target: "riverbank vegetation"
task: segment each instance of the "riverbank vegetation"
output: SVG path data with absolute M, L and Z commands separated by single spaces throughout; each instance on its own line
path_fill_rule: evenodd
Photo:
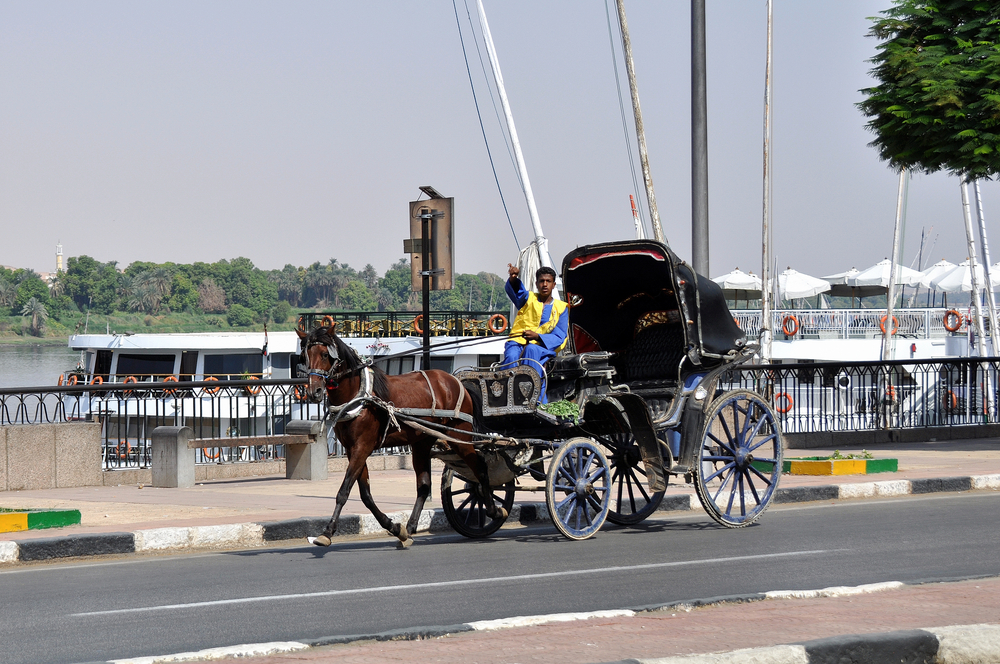
M 86 255 L 68 258 L 66 270 L 48 283 L 30 269 L 11 270 L 0 267 L 0 343 L 63 342 L 73 332 L 204 332 L 230 329 L 261 330 L 266 323 L 270 330 L 293 329 L 299 311 L 412 311 L 420 309 L 419 293 L 412 292 L 409 260 L 401 259 L 381 275 L 369 264 L 359 271 L 334 258 L 305 267 L 286 266 L 280 270 L 260 270 L 247 258 L 193 264 L 134 262 L 121 271 L 115 261 L 102 263 Z M 502 277 L 488 272 L 456 275 L 454 290 L 431 292 L 431 309 L 491 311 L 506 306 Z

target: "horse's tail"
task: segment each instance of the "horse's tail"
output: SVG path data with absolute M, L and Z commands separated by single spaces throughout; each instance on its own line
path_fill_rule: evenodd
M 473 431 L 477 433 L 488 432 L 483 415 L 483 404 L 481 391 L 477 381 L 473 380 L 461 381 L 466 393 L 473 405 Z

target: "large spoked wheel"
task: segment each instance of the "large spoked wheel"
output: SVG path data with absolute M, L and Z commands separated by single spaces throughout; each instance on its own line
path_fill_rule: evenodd
M 649 492 L 647 475 L 639 447 L 633 433 L 621 433 L 601 438 L 604 445 L 610 452 L 607 457 L 611 468 L 611 498 L 607 520 L 619 525 L 631 525 L 641 522 L 654 512 L 662 501 L 665 491 Z
M 547 474 L 546 499 L 548 510 L 553 522 L 559 531 L 569 539 L 578 540 L 589 538 L 600 529 L 607 517 L 610 499 L 610 466 L 604 454 L 594 442 L 585 438 L 573 438 L 559 446 L 552 457 Z
M 710 516 L 719 523 L 730 528 L 744 527 L 756 521 L 767 508 L 777 488 L 782 468 L 782 441 L 780 429 L 773 411 L 759 395 L 747 390 L 738 390 L 723 394 L 710 405 L 702 432 L 696 476 L 696 488 L 699 499 Z
M 484 538 L 494 533 L 502 526 L 506 519 L 493 519 L 487 513 L 485 501 L 477 490 L 478 485 L 468 482 L 458 475 L 450 468 L 446 467 L 441 478 L 441 497 L 443 510 L 450 525 L 462 535 L 471 538 Z M 493 487 L 491 498 L 498 507 L 503 507 L 506 513 L 510 513 L 514 501 L 515 485 L 513 480 L 500 487 Z

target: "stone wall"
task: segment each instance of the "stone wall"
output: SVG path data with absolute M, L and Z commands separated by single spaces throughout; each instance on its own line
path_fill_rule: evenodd
M 98 486 L 102 484 L 101 458 L 101 427 L 99 423 L 83 422 L 54 424 L 11 425 L 0 427 L 0 490 L 8 491 L 87 486 Z

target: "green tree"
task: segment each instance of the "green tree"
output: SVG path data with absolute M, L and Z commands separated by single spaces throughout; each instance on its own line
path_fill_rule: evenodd
M 1000 172 L 1000 3 L 977 0 L 896 0 L 894 6 L 875 17 L 869 35 L 882 40 L 871 62 L 875 65 L 871 72 L 879 84 L 861 91 L 868 97 L 857 105 L 870 120 L 865 126 L 877 136 L 871 144 L 896 169 L 918 169 L 927 172 L 946 170 L 970 179 L 991 178 Z
M 407 310 L 412 306 L 417 307 L 416 296 L 411 290 L 411 269 L 409 259 L 403 258 L 392 265 L 385 273 L 380 283 L 380 287 L 386 291 L 391 297 L 391 305 L 384 307 L 388 310 Z M 379 299 L 385 301 L 390 299 L 384 296 Z
M 339 292 L 340 305 L 347 311 L 374 311 L 376 308 L 376 300 L 373 294 L 361 280 L 351 280 Z
M 44 325 L 48 318 L 48 313 L 44 304 L 35 297 L 31 297 L 23 306 L 21 310 L 21 315 L 31 317 L 29 330 L 33 336 L 42 336 L 44 329 Z
M 218 263 L 221 274 L 217 278 L 221 287 L 225 290 L 228 304 L 239 304 L 253 310 L 261 318 L 266 317 L 278 300 L 278 292 L 276 286 L 268 280 L 266 273 L 256 268 L 250 260 L 240 256 L 230 262 L 222 261 Z
M 43 305 L 47 305 L 50 298 L 48 285 L 33 271 L 27 271 L 21 278 L 17 288 L 17 295 L 15 301 L 15 308 L 19 310 L 25 306 L 31 299 L 36 299 Z
M 169 298 L 166 305 L 173 311 L 193 311 L 198 305 L 199 292 L 191 280 L 184 274 L 178 271 L 173 275 Z
M 64 291 L 76 304 L 82 310 L 89 308 L 98 313 L 111 314 L 118 298 L 119 276 L 115 261 L 100 263 L 91 257 L 84 255 L 77 257 L 69 257 L 67 261 L 67 270 L 59 279 L 63 281 Z
M 255 312 L 251 309 L 239 304 L 234 304 L 229 307 L 226 315 L 227 321 L 231 327 L 246 327 L 253 324 L 255 316 Z

